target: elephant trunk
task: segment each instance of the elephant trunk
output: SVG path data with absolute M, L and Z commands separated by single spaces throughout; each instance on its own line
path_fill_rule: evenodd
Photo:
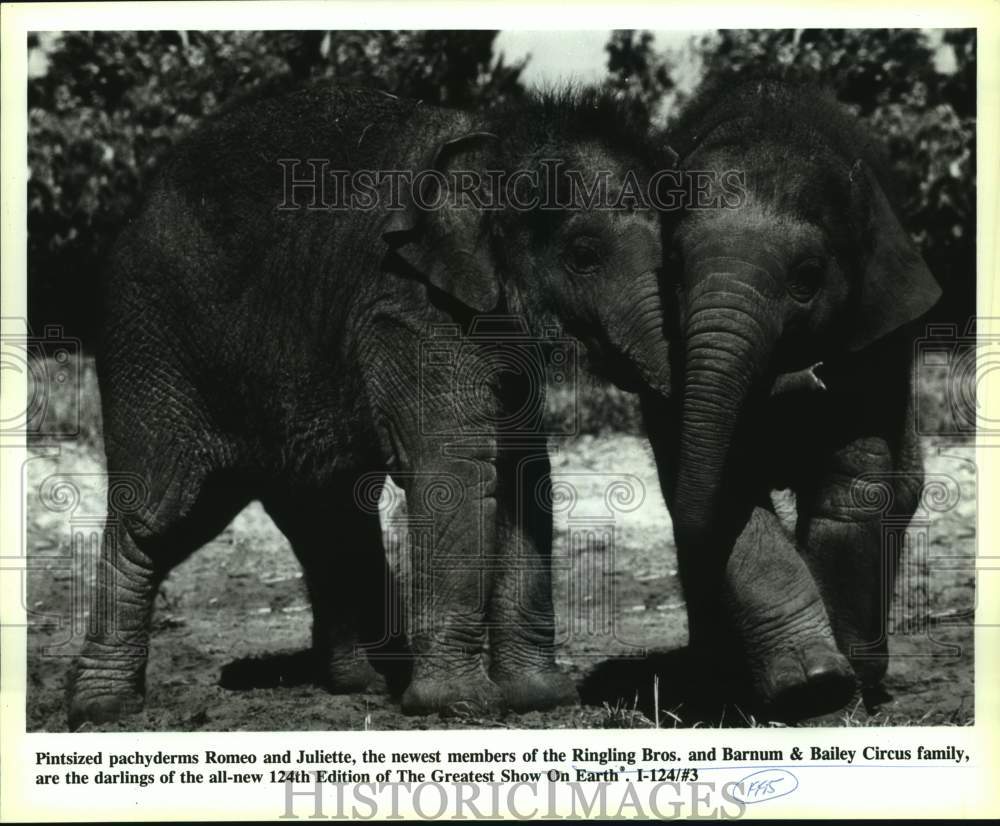
M 664 319 L 658 294 L 646 307 L 645 311 L 641 313 L 635 340 L 638 344 L 634 358 L 638 366 L 644 384 L 664 397 L 669 397 L 671 390 L 671 364 L 670 351 L 664 328 Z
M 639 387 L 650 389 L 664 397 L 671 396 L 671 353 L 664 325 L 664 315 L 655 270 L 645 274 L 651 283 L 645 291 L 633 299 L 629 313 L 619 313 L 615 324 L 605 323 L 611 333 L 612 347 L 620 353 L 624 364 L 630 365 L 635 374 L 635 382 L 625 382 L 625 389 L 633 390 Z M 622 371 L 618 370 L 614 378 L 621 385 Z
M 722 490 L 738 424 L 752 393 L 767 383 L 770 357 L 778 336 L 777 325 L 769 323 L 765 295 L 748 284 L 735 281 L 731 273 L 720 273 L 718 278 L 706 277 L 689 305 L 685 327 L 685 381 L 682 402 L 682 426 L 674 512 L 674 529 L 680 542 L 696 546 L 706 545 L 723 525 Z M 712 282 L 727 285 L 723 288 L 712 288 Z

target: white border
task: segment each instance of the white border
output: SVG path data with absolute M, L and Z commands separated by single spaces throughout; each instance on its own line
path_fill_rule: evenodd
M 79 789 L 71 794 L 30 786 L 32 752 L 37 748 L 124 751 L 137 748 L 188 751 L 225 747 L 300 748 L 393 748 L 449 747 L 523 750 L 534 745 L 636 748 L 653 743 L 660 748 L 727 744 L 748 749 L 807 742 L 822 745 L 956 745 L 974 751 L 976 765 L 951 771 L 909 769 L 802 771 L 803 790 L 780 805 L 751 809 L 746 816 L 857 816 L 958 817 L 1000 815 L 1000 695 L 997 691 L 1000 612 L 996 575 L 979 577 L 976 643 L 976 724 L 968 728 L 862 728 L 809 730 L 557 731 L 424 732 L 86 735 L 24 734 L 25 634 L 20 571 L 1 570 L 2 629 L 0 740 L 3 746 L 0 819 L 63 820 L 273 818 L 282 812 L 283 801 L 268 787 L 263 795 L 244 787 L 163 787 L 155 794 L 141 795 L 130 789 Z M 0 217 L 3 239 L 1 306 L 6 317 L 25 317 L 26 35 L 29 31 L 88 29 L 499 28 L 565 29 L 569 15 L 574 29 L 640 28 L 665 29 L 796 27 L 978 27 L 979 97 L 979 315 L 1000 316 L 996 293 L 1000 140 L 998 66 L 1000 51 L 997 5 L 987 2 L 873 2 L 811 4 L 775 3 L 574 4 L 570 7 L 551 3 L 268 2 L 55 4 L 5 5 L 0 10 L 2 29 Z M 24 545 L 19 497 L 24 449 L 5 447 L 0 451 L 3 556 Z M 997 546 L 997 517 L 987 503 L 997 501 L 994 453 L 982 447 L 978 455 L 980 502 L 978 539 L 981 557 Z M 15 410 L 26 389 L 5 376 L 0 412 Z M 985 387 L 981 402 L 996 411 L 996 388 Z

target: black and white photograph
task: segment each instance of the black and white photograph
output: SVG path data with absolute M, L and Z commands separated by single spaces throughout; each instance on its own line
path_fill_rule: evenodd
M 16 358 L 2 366 L 28 373 L 24 503 L 27 635 L 26 730 L 56 732 L 973 726 L 977 497 L 977 368 L 991 339 L 976 323 L 977 41 L 976 29 L 836 29 L 569 30 L 41 30 L 28 36 L 27 314 Z

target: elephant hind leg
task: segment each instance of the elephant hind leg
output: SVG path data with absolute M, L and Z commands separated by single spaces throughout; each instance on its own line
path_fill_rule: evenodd
M 67 685 L 67 710 L 71 731 L 86 722 L 104 723 L 141 710 L 145 699 L 145 679 L 153 604 L 159 586 L 172 567 L 219 534 L 250 499 L 231 485 L 207 485 L 203 474 L 185 476 L 188 496 L 181 507 L 179 499 L 166 492 L 153 503 L 159 506 L 154 518 L 135 519 L 136 512 L 150 512 L 149 496 L 127 503 L 127 508 L 120 508 L 111 495 L 103 537 L 89 625 L 84 644 L 69 673 Z
M 331 692 L 340 694 L 365 691 L 382 673 L 392 694 L 400 694 L 408 684 L 411 661 L 405 639 L 398 584 L 385 558 L 378 515 L 354 503 L 350 488 L 328 491 L 298 491 L 265 497 L 263 505 L 290 542 L 304 570 L 313 615 L 312 644 L 315 678 Z
M 823 592 L 840 649 L 850 660 L 867 695 L 876 693 L 889 663 L 889 614 L 894 592 L 898 558 L 907 522 L 917 506 L 923 481 L 922 461 L 918 450 L 905 450 L 893 455 L 886 441 L 876 438 L 861 439 L 836 452 L 816 483 L 798 495 L 799 517 L 797 531 L 808 562 Z
M 73 731 L 86 722 L 100 723 L 115 720 L 143 709 L 145 694 L 145 677 L 153 601 L 162 576 L 150 555 L 142 549 L 122 523 L 110 515 L 105 526 L 88 631 L 83 647 L 69 674 L 67 686 L 68 727 Z

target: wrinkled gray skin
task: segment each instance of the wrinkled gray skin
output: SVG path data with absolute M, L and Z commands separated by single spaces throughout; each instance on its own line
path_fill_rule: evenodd
M 732 632 L 746 655 L 757 696 L 766 707 L 793 718 L 841 707 L 855 693 L 855 676 L 872 693 L 888 667 L 886 623 L 897 561 L 898 535 L 917 506 L 924 475 L 910 412 L 912 325 L 939 297 L 939 289 L 889 205 L 870 144 L 853 121 L 816 90 L 771 80 L 725 87 L 682 120 L 677 139 L 682 169 L 745 172 L 746 197 L 737 209 L 689 210 L 670 223 L 667 273 L 676 279 L 681 370 L 677 404 L 646 397 L 644 408 L 674 526 L 689 617 L 691 646 L 707 660 L 718 662 Z M 771 506 L 770 491 L 789 487 L 796 493 L 798 515 L 794 537 L 783 529 Z M 774 384 L 777 373 L 805 370 L 804 381 Z M 821 382 L 812 381 L 807 369 L 819 361 Z M 887 517 L 898 526 L 883 536 Z
M 313 608 L 313 643 L 319 675 L 332 692 L 352 692 L 366 687 L 375 675 L 358 645 L 391 656 L 384 670 L 396 689 L 407 685 L 404 631 L 386 620 L 399 612 L 384 556 L 375 502 L 386 472 L 405 488 L 414 541 L 415 615 L 408 633 L 415 663 L 401 703 L 407 713 L 541 709 L 576 700 L 575 687 L 555 668 L 549 558 L 552 536 L 545 440 L 537 436 L 537 422 L 513 426 L 510 414 L 537 402 L 541 388 L 522 369 L 493 370 L 511 340 L 470 324 L 475 312 L 519 313 L 536 333 L 551 319 L 585 342 L 595 363 L 621 384 L 666 389 L 670 372 L 657 277 L 662 261 L 659 217 L 643 212 L 562 210 L 539 217 L 511 210 L 489 212 L 467 205 L 424 213 L 403 190 L 406 211 L 373 210 L 276 209 L 285 198 L 280 159 L 329 158 L 329 169 L 512 169 L 537 167 L 538 158 L 559 158 L 575 169 L 653 170 L 607 102 L 556 100 L 475 117 L 373 94 L 322 86 L 241 106 L 205 124 L 167 160 L 141 211 L 117 244 L 103 285 L 106 316 L 99 360 L 108 472 L 138 484 L 135 497 L 110 497 L 94 615 L 108 619 L 90 632 L 68 682 L 69 725 L 116 718 L 143 706 L 152 605 L 159 584 L 172 567 L 213 537 L 253 498 L 261 499 L 304 566 Z M 421 348 L 434 324 L 459 330 L 443 347 L 485 368 L 461 372 L 447 360 L 421 363 Z M 516 346 L 538 365 L 542 348 Z M 498 334 L 518 330 L 507 320 Z

